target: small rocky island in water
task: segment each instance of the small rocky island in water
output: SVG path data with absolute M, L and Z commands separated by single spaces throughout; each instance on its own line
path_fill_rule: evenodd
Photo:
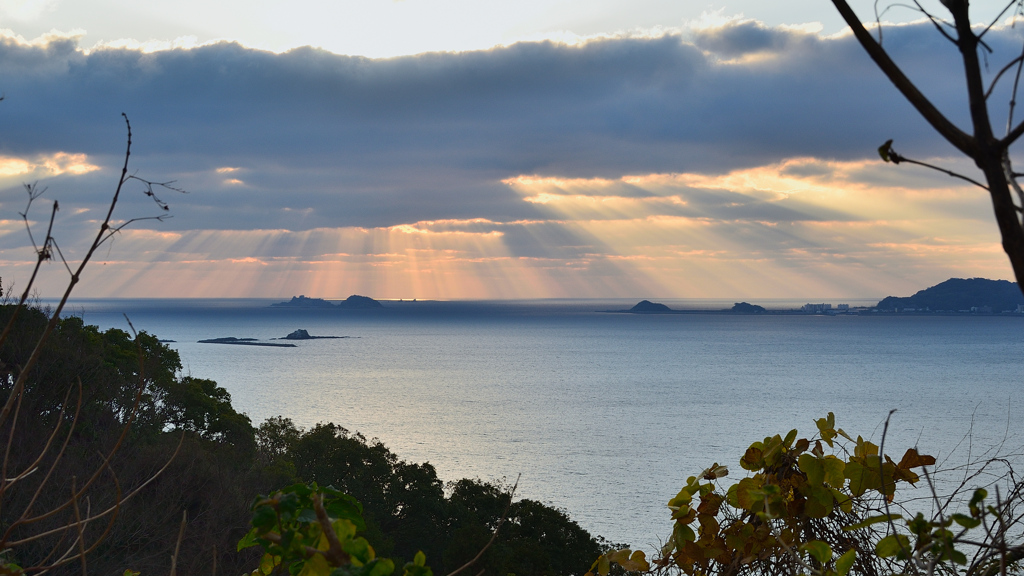
M 835 316 L 885 314 L 991 315 L 995 314 L 1024 316 L 1024 297 L 1018 284 L 1005 280 L 993 280 L 981 278 L 952 278 L 907 297 L 888 296 L 873 306 L 852 306 L 848 304 L 808 303 L 798 308 L 769 310 L 762 306 L 743 302 L 736 303 L 729 309 L 672 309 L 665 305 L 647 300 L 643 300 L 629 309 L 603 311 L 611 313 L 648 314 L 679 314 L 790 315 L 818 315 Z
M 743 302 L 735 303 L 731 309 L 717 310 L 680 310 L 672 309 L 661 303 L 652 302 L 648 300 L 642 300 L 631 308 L 627 310 L 609 310 L 605 312 L 618 313 L 645 314 L 693 314 L 697 313 L 712 314 L 730 313 L 737 314 L 759 314 L 767 311 L 764 307 Z
M 382 304 L 378 301 L 369 297 L 358 295 L 352 295 L 342 301 L 335 304 L 327 300 L 320 298 L 310 298 L 302 295 L 292 297 L 290 301 L 271 304 L 271 307 L 294 308 L 329 309 L 354 310 L 370 310 L 383 308 Z
M 297 347 L 293 344 L 262 342 L 254 338 L 221 337 L 211 339 L 199 340 L 198 343 L 228 344 L 235 345 L 255 346 L 274 347 Z
M 210 339 L 199 340 L 198 343 L 228 344 L 237 345 L 255 346 L 276 347 L 296 347 L 295 344 L 287 343 L 271 342 L 261 341 L 255 338 L 219 337 Z M 305 340 L 328 339 L 335 339 L 352 338 L 349 336 L 318 336 L 310 335 L 308 331 L 304 329 L 298 329 L 287 335 L 281 338 L 271 338 L 271 340 Z
M 334 308 L 335 306 L 326 300 L 319 298 L 309 298 L 304 295 L 297 296 L 293 296 L 290 301 L 271 304 L 272 307 L 314 308 Z
M 766 312 L 765 308 L 759 305 L 755 305 L 745 302 L 740 302 L 735 304 L 728 312 L 739 314 L 760 314 Z
M 327 339 L 333 339 L 352 338 L 349 336 L 314 336 L 309 334 L 307 330 L 303 329 L 298 329 L 287 335 L 281 338 L 275 338 L 272 340 L 304 340 Z
M 635 313 L 661 313 L 674 312 L 667 306 L 660 303 L 655 303 L 648 300 L 643 300 L 631 308 L 628 312 Z

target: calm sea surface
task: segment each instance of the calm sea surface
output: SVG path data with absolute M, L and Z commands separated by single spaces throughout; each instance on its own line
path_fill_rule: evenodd
M 811 436 L 815 419 L 835 410 L 839 427 L 878 441 L 887 411 L 896 408 L 886 450 L 898 455 L 913 444 L 952 463 L 1009 438 L 1005 450 L 1017 452 L 1023 443 L 1024 317 L 988 316 L 822 316 L 636 315 L 599 312 L 630 307 L 635 301 L 571 301 L 396 303 L 376 312 L 313 311 L 269 308 L 265 300 L 79 300 L 67 310 L 100 327 L 126 328 L 125 313 L 137 328 L 174 341 L 187 374 L 215 380 L 231 393 L 234 405 L 257 422 L 281 414 L 304 426 L 329 421 L 380 439 L 404 460 L 433 463 L 443 480 L 521 478 L 519 494 L 563 508 L 585 528 L 612 541 L 651 547 L 671 531 L 665 503 L 689 477 L 717 461 L 728 464 L 738 478 L 737 459 L 751 442 L 795 428 Z M 199 339 L 229 337 L 280 338 L 300 327 L 315 335 L 351 336 L 345 339 L 301 341 L 295 349 L 198 344 Z M 732 303 L 664 301 L 672 307 L 720 308 Z M 970 441 L 951 451 L 970 432 Z

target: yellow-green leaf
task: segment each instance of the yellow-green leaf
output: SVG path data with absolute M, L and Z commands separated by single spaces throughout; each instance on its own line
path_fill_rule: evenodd
M 375 552 L 368 542 L 365 538 L 361 537 L 342 542 L 342 549 L 349 555 L 353 564 L 357 567 L 367 564 L 375 558 Z
M 823 541 L 816 540 L 814 541 L 808 542 L 800 546 L 800 549 L 808 553 L 816 560 L 823 565 L 831 560 L 833 553 L 831 547 Z
M 787 447 L 787 448 L 791 447 L 798 433 L 798 432 L 795 428 L 788 433 L 783 442 L 783 445 Z
M 395 567 L 393 562 L 389 559 L 381 559 L 374 563 L 368 576 L 390 576 L 394 571 Z
M 258 529 L 254 528 L 247 533 L 238 543 L 237 546 L 236 551 L 240 551 L 243 549 L 257 545 L 256 538 Z
M 823 469 L 824 477 L 824 481 L 833 487 L 838 489 L 843 487 L 845 483 L 845 479 L 844 472 L 846 464 L 844 461 L 832 455 L 827 455 L 820 461 Z
M 882 558 L 886 558 L 898 555 L 902 552 L 909 550 L 910 544 L 908 536 L 900 534 L 892 534 L 884 538 L 877 543 L 875 547 L 876 554 Z
M 674 527 L 673 534 L 676 545 L 677 548 L 682 549 L 687 541 L 691 542 L 696 540 L 696 535 L 690 527 L 684 524 L 677 522 Z
M 817 487 L 822 485 L 824 481 L 824 469 L 821 461 L 811 454 L 805 453 L 800 455 L 798 461 L 798 465 L 801 471 L 805 473 L 807 477 L 808 484 Z
M 689 514 L 691 510 L 689 506 L 683 505 L 674 509 L 671 518 L 675 520 L 683 518 Z M 675 507 L 670 506 L 671 509 Z
M 632 553 L 628 558 L 618 563 L 627 571 L 631 572 L 640 571 L 645 572 L 650 570 L 650 564 L 647 562 L 645 552 L 637 550 Z
M 319 554 L 314 554 L 313 556 L 306 560 L 301 571 L 298 574 L 298 576 L 329 576 L 332 569 L 323 555 Z
M 824 518 L 828 516 L 833 512 L 835 503 L 832 492 L 829 488 L 822 486 L 806 486 L 805 514 L 811 518 Z
M 841 510 L 847 513 L 852 513 L 853 505 L 852 498 L 839 490 L 833 488 L 831 491 Z
M 854 452 L 856 457 L 860 457 L 861 458 L 869 456 L 878 456 L 878 446 L 868 441 L 864 441 L 862 437 L 858 436 Z
M 747 510 L 752 510 L 760 500 L 758 496 L 761 486 L 759 479 L 753 478 L 744 478 L 736 485 L 734 494 L 737 507 Z
M 846 576 L 852 568 L 856 558 L 856 550 L 850 549 L 839 557 L 836 561 L 835 565 L 836 571 L 838 576 Z
M 842 529 L 845 531 L 851 531 L 867 527 L 875 524 L 897 520 L 903 518 L 898 514 L 884 514 L 870 517 L 865 519 L 860 522 L 847 526 Z
M 692 494 L 687 487 L 684 487 L 677 495 L 668 502 L 667 507 L 674 508 L 689 504 L 692 500 Z
M 971 529 L 976 527 L 981 524 L 981 519 L 976 519 L 966 515 L 962 514 L 953 514 L 952 518 L 956 523 L 965 528 Z
M 259 569 L 260 573 L 269 575 L 280 562 L 280 557 L 268 554 L 264 554 L 261 560 Z
M 336 519 L 331 524 L 339 541 L 342 542 L 354 537 L 357 531 L 356 525 L 352 522 L 346 519 Z

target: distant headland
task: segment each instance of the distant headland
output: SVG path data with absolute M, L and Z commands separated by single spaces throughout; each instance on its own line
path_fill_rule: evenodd
M 358 295 L 352 295 L 340 302 L 334 304 L 329 301 L 319 298 L 310 298 L 303 295 L 293 296 L 290 301 L 271 304 L 271 307 L 304 308 L 319 309 L 362 310 L 370 310 L 383 308 L 382 304 L 378 301 L 369 297 Z
M 998 314 L 1013 314 L 1024 315 L 1024 297 L 1017 284 L 1009 281 L 978 278 L 965 279 L 953 278 L 907 297 L 888 296 L 873 306 L 862 306 L 852 307 L 848 304 L 808 303 L 798 308 L 769 310 L 759 305 L 742 302 L 735 303 L 732 308 L 717 310 L 678 310 L 661 303 L 643 300 L 631 308 L 623 310 L 606 310 L 612 313 L 648 314 L 759 314 L 787 315 L 794 314 L 827 315 L 894 314 L 942 314 L 946 315 L 965 314 L 985 315 Z
M 875 305 L 878 310 L 906 312 L 998 313 L 1011 312 L 1024 313 L 1024 296 L 1016 283 L 1003 280 L 992 280 L 980 278 L 965 279 L 953 278 L 939 284 L 920 291 L 909 297 L 888 296 Z

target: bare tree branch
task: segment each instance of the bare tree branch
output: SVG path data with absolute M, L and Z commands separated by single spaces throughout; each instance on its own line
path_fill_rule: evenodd
M 868 32 L 845 0 L 831 0 L 864 49 L 888 78 L 904 96 L 933 127 L 937 131 L 961 152 L 971 156 L 978 146 L 973 137 L 964 132 L 947 119 L 909 79 Z
M 993 20 L 978 35 L 979 39 L 989 32 L 998 22 L 1009 9 L 1016 4 L 1018 4 L 1019 0 L 1010 0 Z
M 928 168 L 968 182 L 989 192 L 988 186 L 987 186 L 971 178 L 944 168 L 924 162 L 911 159 L 901 155 L 891 148 L 892 140 L 890 139 L 879 148 L 879 153 L 884 161 L 899 164 L 904 162 Z
M 519 482 L 519 476 L 509 492 L 509 499 L 504 512 L 501 518 L 494 529 L 491 537 L 487 544 L 478 552 L 476 556 L 460 567 L 451 572 L 446 576 L 455 576 L 464 570 L 470 567 L 477 562 L 496 540 L 500 529 L 508 518 L 513 498 Z
M 1000 69 L 993 79 L 988 89 L 985 94 L 985 98 L 986 100 L 990 98 L 999 81 L 1004 74 L 1016 64 L 1019 64 L 1024 56 L 1018 56 L 1009 62 Z M 1011 106 L 1013 103 L 1011 99 Z

